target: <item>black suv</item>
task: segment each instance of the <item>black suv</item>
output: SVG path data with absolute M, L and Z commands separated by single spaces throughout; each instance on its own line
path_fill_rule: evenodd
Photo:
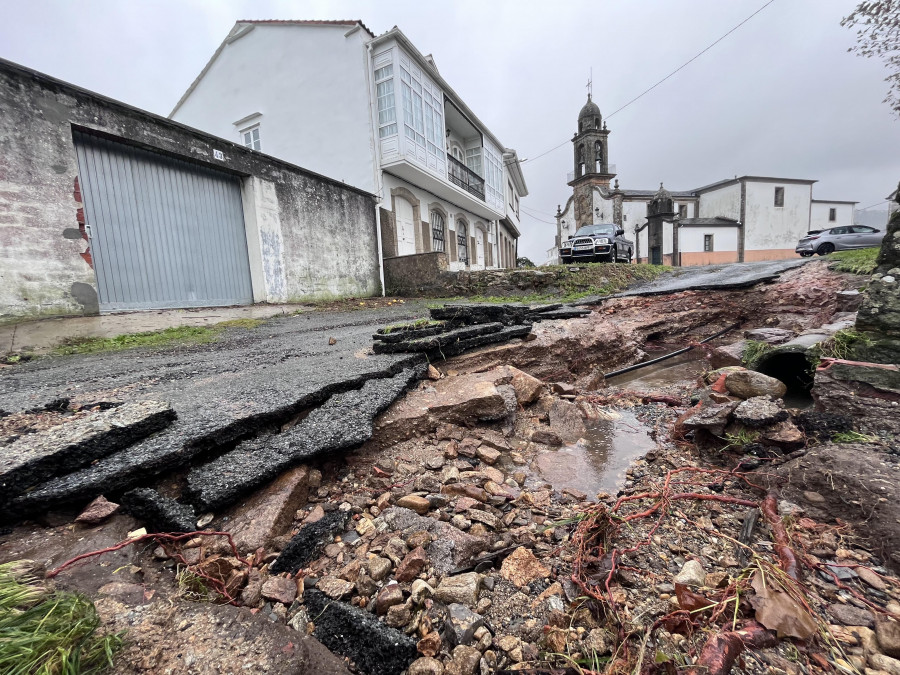
M 560 250 L 560 256 L 563 264 L 568 264 L 575 261 L 594 262 L 630 262 L 632 258 L 633 242 L 624 238 L 624 230 L 613 224 L 602 223 L 581 226 L 571 238 L 561 243 Z

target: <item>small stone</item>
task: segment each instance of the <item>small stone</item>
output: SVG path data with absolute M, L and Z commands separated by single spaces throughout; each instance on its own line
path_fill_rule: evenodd
M 438 380 L 442 378 L 442 375 L 440 371 L 432 365 L 428 365 L 427 374 L 428 379 L 433 380 Z
M 378 585 L 376 581 L 371 578 L 368 574 L 361 573 L 357 579 L 356 584 L 356 590 L 359 595 L 365 598 L 373 596 L 378 589 Z
M 869 611 L 851 606 L 838 603 L 831 603 L 826 609 L 828 613 L 834 618 L 837 623 L 847 626 L 864 626 L 868 628 L 873 628 L 875 624 L 874 616 Z
M 482 446 L 476 450 L 476 456 L 482 461 L 490 465 L 494 464 L 499 460 L 501 453 L 493 448 Z
M 443 468 L 440 479 L 443 484 L 459 483 L 459 470 L 456 466 L 448 465 Z
M 441 489 L 441 493 L 451 496 L 462 497 L 468 497 L 483 503 L 489 501 L 489 496 L 486 491 L 476 485 L 468 484 L 444 484 Z
M 719 588 L 725 586 L 729 576 L 726 572 L 713 572 L 706 574 L 703 585 L 709 588 Z
M 317 522 L 322 519 L 325 515 L 322 505 L 316 505 L 308 515 L 303 519 L 303 524 L 309 524 Z
M 401 588 L 398 584 L 392 583 L 384 587 L 378 594 L 375 601 L 375 610 L 377 615 L 381 616 L 387 613 L 388 609 L 396 605 L 402 604 L 404 601 L 403 592 Z
M 407 675 L 443 675 L 444 671 L 443 665 L 437 659 L 425 656 L 414 661 L 408 668 Z
M 452 603 L 447 606 L 448 613 L 448 617 L 445 624 L 446 630 L 445 634 L 452 645 L 467 645 L 472 643 L 474 637 L 475 631 L 483 626 L 483 617 L 472 611 L 464 605 L 456 603 Z
M 410 608 L 403 604 L 398 604 L 390 607 L 387 611 L 385 618 L 385 623 L 389 626 L 395 628 L 399 628 L 407 625 L 410 621 L 412 616 Z
M 499 518 L 485 511 L 477 509 L 470 509 L 467 513 L 470 520 L 482 523 L 495 530 L 498 530 L 502 528 L 502 524 Z
M 364 537 L 375 532 L 376 527 L 372 519 L 368 518 L 360 518 L 355 528 L 355 530 L 360 537 Z
M 615 642 L 612 634 L 608 631 L 602 628 L 593 628 L 582 641 L 585 650 L 596 655 L 603 655 L 611 652 Z
M 411 533 L 406 539 L 406 544 L 410 549 L 414 549 L 418 547 L 424 547 L 433 541 L 434 538 L 432 534 L 425 530 L 421 530 Z
M 426 458 L 424 463 L 426 468 L 433 470 L 437 470 L 441 469 L 444 465 L 444 458 L 440 455 L 436 455 Z
M 435 591 L 435 598 L 445 604 L 457 603 L 472 607 L 477 603 L 480 589 L 482 576 L 474 572 L 444 578 Z
M 426 515 L 431 507 L 431 505 L 427 498 L 415 495 L 408 495 L 403 497 L 402 497 L 396 502 L 398 506 L 410 509 L 420 515 Z
M 103 496 L 99 496 L 92 501 L 88 505 L 75 520 L 76 523 L 91 525 L 99 524 L 117 512 L 120 508 L 119 504 L 106 500 Z
M 459 645 L 454 648 L 451 661 L 448 665 L 447 672 L 453 675 L 474 675 L 478 672 L 481 659 L 481 652 L 474 648 L 467 645 Z
M 263 584 L 261 590 L 262 597 L 267 599 L 286 604 L 290 604 L 295 600 L 297 593 L 297 584 L 295 580 L 281 577 L 269 577 Z
M 416 578 L 422 571 L 427 563 L 427 556 L 424 548 L 418 546 L 405 556 L 395 572 L 395 577 L 398 582 L 409 582 Z
M 875 630 L 877 642 L 882 652 L 887 655 L 893 658 L 900 658 L 900 623 L 894 620 L 886 618 L 879 618 L 875 625 Z
M 867 567 L 861 566 L 856 568 L 856 571 L 860 579 L 873 588 L 883 591 L 887 589 L 887 584 L 882 580 L 880 576 Z
M 520 546 L 504 560 L 501 566 L 501 576 L 514 584 L 518 589 L 534 581 L 546 578 L 550 575 L 550 569 L 541 563 L 530 550 Z
M 468 530 L 471 526 L 471 521 L 467 519 L 467 518 L 460 514 L 456 514 L 451 517 L 450 523 L 455 527 L 461 530 Z
M 689 586 L 703 586 L 705 582 L 706 573 L 700 563 L 695 560 L 688 560 L 684 565 L 679 573 L 673 580 L 675 584 L 681 584 Z
M 417 579 L 412 582 L 410 593 L 410 597 L 412 602 L 417 605 L 423 604 L 425 600 L 433 596 L 434 594 L 434 589 L 425 581 L 421 579 Z
M 733 415 L 734 419 L 747 427 L 758 428 L 773 425 L 788 418 L 788 414 L 780 400 L 774 400 L 767 396 L 756 396 L 748 399 L 740 403 L 735 409 Z
M 390 560 L 379 556 L 377 556 L 370 559 L 367 564 L 368 573 L 371 578 L 376 581 L 381 581 L 387 577 L 391 570 L 392 564 Z
M 494 640 L 494 641 L 498 648 L 505 652 L 510 652 L 521 647 L 521 642 L 520 638 L 510 635 L 501 635 Z
M 531 433 L 530 440 L 535 443 L 556 447 L 561 446 L 563 441 L 561 439 L 556 433 L 545 430 L 537 430 Z
M 433 657 L 440 653 L 442 645 L 442 641 L 438 632 L 436 631 L 431 631 L 421 638 L 417 644 L 417 650 L 427 657 Z
M 316 588 L 332 599 L 337 600 L 347 597 L 354 591 L 355 583 L 351 582 L 331 576 L 324 576 L 317 581 Z
M 878 670 L 889 675 L 900 675 L 900 660 L 895 659 L 883 654 L 873 653 L 868 656 L 869 661 L 872 666 Z M 866 675 L 869 675 L 870 670 L 866 668 Z

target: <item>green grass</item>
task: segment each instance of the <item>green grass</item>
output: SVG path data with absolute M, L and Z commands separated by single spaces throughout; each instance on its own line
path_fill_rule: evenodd
M 771 345 L 762 341 L 749 340 L 742 354 L 742 361 L 747 368 L 751 369 L 755 367 L 766 353 L 772 349 Z
M 123 645 L 123 634 L 99 636 L 100 619 L 92 602 L 80 594 L 49 590 L 27 573 L 28 563 L 22 560 L 0 565 L 0 671 L 6 675 L 83 675 L 101 673 L 111 666 L 113 656 Z
M 878 248 L 867 248 L 834 252 L 827 257 L 832 263 L 829 267 L 836 271 L 850 273 L 860 275 L 869 275 L 873 273 L 876 267 L 876 260 L 879 250 Z
M 810 348 L 807 353 L 807 357 L 811 364 L 813 369 L 817 368 L 822 358 L 849 359 L 853 358 L 856 348 L 862 346 L 869 346 L 873 343 L 869 337 L 851 328 L 838 331 L 828 338 Z
M 835 433 L 832 437 L 832 441 L 836 443 L 869 443 L 873 444 L 881 442 L 877 436 L 864 434 L 854 431 L 849 432 L 841 432 Z
M 210 343 L 215 340 L 228 328 L 236 328 L 251 329 L 261 325 L 262 321 L 254 319 L 235 319 L 218 323 L 211 326 L 186 326 L 172 327 L 157 331 L 126 334 L 110 338 L 90 337 L 77 337 L 67 338 L 58 346 L 53 349 L 52 353 L 58 355 L 85 354 L 104 352 L 112 352 L 141 347 L 152 348 L 171 346 L 178 344 L 191 345 Z

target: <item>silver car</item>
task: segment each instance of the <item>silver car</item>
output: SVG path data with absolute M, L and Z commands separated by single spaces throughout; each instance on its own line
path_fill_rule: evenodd
M 809 257 L 815 254 L 826 255 L 835 251 L 873 247 L 879 247 L 886 233 L 871 227 L 860 225 L 834 227 L 829 229 L 809 231 L 807 235 L 799 240 L 795 251 L 804 257 Z

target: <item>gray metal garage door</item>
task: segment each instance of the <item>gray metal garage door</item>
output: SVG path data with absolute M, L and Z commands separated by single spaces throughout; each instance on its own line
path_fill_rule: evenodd
M 235 176 L 75 131 L 74 136 L 85 217 L 96 276 L 101 311 L 232 305 L 253 302 L 239 179 Z

